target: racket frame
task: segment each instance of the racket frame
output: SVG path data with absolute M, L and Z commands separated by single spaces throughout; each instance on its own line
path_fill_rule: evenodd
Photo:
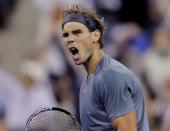
M 25 125 L 26 129 L 25 127 L 26 131 L 27 131 L 27 128 L 29 124 L 32 120 L 34 117 L 43 112 L 50 111 L 59 111 L 65 113 L 67 115 L 69 115 L 76 123 L 78 127 L 79 125 L 80 130 L 81 128 L 81 127 L 79 123 L 75 117 L 69 112 L 64 109 L 56 107 L 49 108 L 47 107 L 48 108 L 43 108 L 37 111 L 36 111 L 32 114 L 31 114 L 26 123 L 26 127 Z

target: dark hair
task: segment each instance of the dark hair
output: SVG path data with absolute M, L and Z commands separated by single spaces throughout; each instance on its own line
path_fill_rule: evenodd
M 105 25 L 103 19 L 102 19 L 95 13 L 97 12 L 92 9 L 85 8 L 80 5 L 74 5 L 69 9 L 67 9 L 63 11 L 62 22 L 62 29 L 64 25 L 65 24 L 70 20 L 66 20 L 69 16 L 72 18 L 70 18 L 72 22 L 74 18 L 70 15 L 74 15 L 72 14 L 79 16 L 77 15 L 82 15 L 82 17 L 86 18 L 83 21 L 85 20 L 85 22 L 80 22 L 83 23 L 89 30 L 89 31 L 93 32 L 94 31 L 97 29 L 100 31 L 101 35 L 100 40 L 99 38 L 100 48 L 103 48 L 103 35 L 105 27 Z

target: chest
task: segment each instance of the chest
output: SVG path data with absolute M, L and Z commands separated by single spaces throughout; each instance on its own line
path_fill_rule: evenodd
M 89 78 L 91 79 L 87 79 L 84 81 L 83 82 L 81 86 L 80 95 L 80 111 L 87 112 L 91 112 L 92 114 L 92 111 L 95 115 L 96 111 L 100 110 L 100 111 L 104 110 L 104 105 L 102 101 L 99 101 L 103 99 L 104 98 L 99 97 L 99 96 L 96 91 L 96 89 L 99 87 L 96 87 L 94 83 L 95 79 L 93 76 L 91 77 Z
M 88 105 L 91 104 L 89 105 L 93 104 L 93 94 L 94 84 L 93 80 L 94 82 L 94 78 L 92 75 L 90 78 L 86 78 L 83 82 L 81 86 L 80 93 L 80 105 L 82 103 L 84 105 Z

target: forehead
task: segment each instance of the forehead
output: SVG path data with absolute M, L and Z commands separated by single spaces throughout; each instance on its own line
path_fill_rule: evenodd
M 65 24 L 63 30 L 63 32 L 69 32 L 75 30 L 81 29 L 82 30 L 87 30 L 88 32 L 88 28 L 83 24 L 78 22 L 69 22 Z

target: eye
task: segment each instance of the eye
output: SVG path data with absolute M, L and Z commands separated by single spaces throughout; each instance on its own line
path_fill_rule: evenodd
M 71 32 L 73 33 L 71 34 L 76 34 L 74 35 L 79 34 L 83 32 L 80 30 L 75 30 Z
M 64 37 L 64 38 L 69 36 L 69 34 L 68 33 L 64 33 L 63 32 L 62 37 Z

